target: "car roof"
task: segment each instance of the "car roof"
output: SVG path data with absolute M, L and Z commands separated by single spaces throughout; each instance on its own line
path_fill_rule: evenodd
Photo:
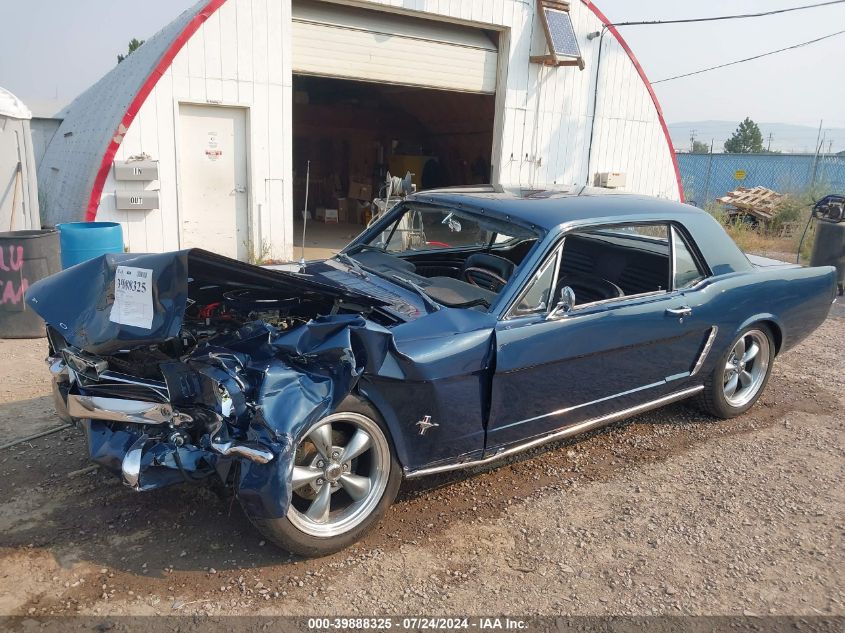
M 672 217 L 682 221 L 685 216 L 697 216 L 705 212 L 694 207 L 676 202 L 643 195 L 618 192 L 606 189 L 586 187 L 577 187 L 567 191 L 531 190 L 513 190 L 484 186 L 428 190 L 410 196 L 409 200 L 432 204 L 467 208 L 491 213 L 492 215 L 534 225 L 547 231 L 566 223 L 590 220 L 600 218 L 604 220 L 635 221 L 639 218 Z

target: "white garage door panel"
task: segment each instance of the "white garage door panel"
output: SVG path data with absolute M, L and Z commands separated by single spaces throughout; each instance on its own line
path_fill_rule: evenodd
M 294 7 L 293 26 L 293 69 L 294 73 L 401 84 L 478 93 L 495 93 L 497 73 L 497 51 L 491 41 L 480 31 L 443 23 L 435 23 L 372 11 L 351 11 L 347 8 L 296 3 Z

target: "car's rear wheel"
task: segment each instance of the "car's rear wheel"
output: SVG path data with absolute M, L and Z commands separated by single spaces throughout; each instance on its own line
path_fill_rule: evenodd
M 703 409 L 714 416 L 727 419 L 744 413 L 756 402 L 769 379 L 775 355 L 775 348 L 770 330 L 765 325 L 756 325 L 743 330 L 719 361 L 706 383 L 699 402 Z
M 378 521 L 395 498 L 401 481 L 401 469 L 395 457 L 388 433 L 378 413 L 364 401 L 350 396 L 341 406 L 338 411 L 316 422 L 305 433 L 296 449 L 292 479 L 292 500 L 286 517 L 275 519 L 252 519 L 254 523 L 267 538 L 285 549 L 297 554 L 310 557 L 327 555 L 353 544 Z

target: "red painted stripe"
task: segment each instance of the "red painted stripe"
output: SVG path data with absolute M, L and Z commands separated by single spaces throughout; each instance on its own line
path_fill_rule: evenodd
M 589 0 L 581 0 L 585 5 L 597 16 L 626 52 L 645 85 L 647 89 L 658 114 L 659 121 L 669 148 L 678 186 L 680 200 L 683 202 L 685 198 L 683 186 L 681 178 L 679 166 L 669 132 L 664 117 L 662 109 L 656 95 L 653 90 L 652 86 L 638 60 L 625 40 L 618 31 L 609 21 L 602 11 Z
M 224 4 L 226 0 L 209 0 L 207 4 L 193 17 L 172 43 L 148 77 L 128 107 L 104 154 L 92 188 L 86 213 L 86 222 L 95 220 L 105 182 L 124 134 L 129 128 L 152 90 L 172 63 L 174 58 L 205 21 Z M 627 43 L 615 27 L 611 25 L 605 15 L 589 0 L 581 0 L 606 26 L 626 52 L 637 70 L 645 85 L 657 110 L 659 120 L 669 147 L 676 176 L 680 198 L 684 201 L 684 194 L 679 167 L 672 143 L 660 104 L 644 71 Z
M 86 221 L 95 221 L 102 193 L 108 174 L 125 133 L 129 128 L 152 90 L 171 65 L 175 57 L 206 20 L 226 2 L 226 0 L 209 0 L 207 4 L 189 21 L 172 43 L 159 61 L 129 105 L 104 154 L 91 191 L 86 213 Z

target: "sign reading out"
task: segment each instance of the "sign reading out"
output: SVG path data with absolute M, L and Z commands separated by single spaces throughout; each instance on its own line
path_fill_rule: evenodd
M 141 191 L 119 191 L 115 193 L 116 203 L 117 210 L 151 210 L 159 208 L 159 191 Z

